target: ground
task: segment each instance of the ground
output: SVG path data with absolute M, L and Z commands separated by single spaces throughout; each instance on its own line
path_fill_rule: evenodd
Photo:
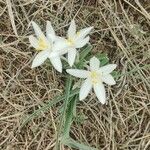
M 27 123 L 22 126 L 23 121 L 35 111 L 51 100 L 57 95 L 63 94 L 64 88 L 64 81 L 62 75 L 53 69 L 48 62 L 41 66 L 35 69 L 31 69 L 31 63 L 35 55 L 35 51 L 29 44 L 28 36 L 34 33 L 29 21 L 33 20 L 39 24 L 44 32 L 47 19 L 51 21 L 56 31 L 60 35 L 64 35 L 72 18 L 74 18 L 79 29 L 89 26 L 95 26 L 91 34 L 91 42 L 93 46 L 92 54 L 103 53 L 107 54 L 109 58 L 109 63 L 117 63 L 117 71 L 121 74 L 117 79 L 117 85 L 107 88 L 107 104 L 103 105 L 100 104 L 93 93 L 83 102 L 77 105 L 78 115 L 73 124 L 71 130 L 71 134 L 72 138 L 79 141 L 102 150 L 149 150 L 150 148 L 150 55 L 150 5 L 149 0 L 58 0 L 0 0 L 0 150 L 49 150 L 53 149 L 55 144 L 58 124 L 60 119 L 59 115 L 61 110 L 62 102 L 56 105 L 32 119 Z M 61 149 L 64 150 L 70 149 L 62 145 Z

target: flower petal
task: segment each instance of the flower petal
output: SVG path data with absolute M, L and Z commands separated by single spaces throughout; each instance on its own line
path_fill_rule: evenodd
M 56 38 L 54 29 L 53 28 L 50 21 L 47 21 L 46 30 L 46 36 L 48 39 L 49 40 L 53 42 L 54 42 Z
M 75 36 L 76 32 L 76 25 L 74 20 L 72 20 L 68 30 L 68 38 L 73 38 Z
M 82 29 L 78 32 L 77 37 L 77 39 L 82 39 L 88 35 L 93 28 L 94 27 L 88 27 L 83 29 Z
M 59 56 L 55 56 L 57 57 L 49 57 L 50 60 L 53 66 L 58 72 L 62 72 L 62 64 Z
M 100 63 L 99 59 L 94 56 L 94 58 L 93 56 L 90 60 L 90 69 L 91 71 L 95 71 L 99 69 L 100 65 Z
M 79 78 L 87 78 L 89 75 L 89 71 L 77 69 L 67 69 L 66 72 L 69 73 L 69 74 Z
M 90 36 L 87 37 L 82 40 L 78 40 L 76 43 L 76 48 L 80 48 L 84 46 L 88 43 L 90 38 L 88 37 Z
M 100 68 L 99 71 L 103 73 L 104 74 L 108 74 L 112 72 L 117 66 L 116 64 L 110 64 L 106 65 Z
M 54 44 L 53 46 L 53 50 L 56 51 L 63 51 L 67 49 L 68 49 L 68 45 L 66 39 L 64 38 L 58 38 Z
M 34 36 L 30 35 L 29 37 L 29 41 L 31 45 L 35 48 L 39 47 L 38 46 L 38 41 Z
M 113 75 L 108 74 L 104 76 L 102 76 L 102 81 L 109 85 L 115 85 L 116 83 L 116 82 L 112 76 Z
M 104 86 L 102 83 L 97 83 L 99 84 L 94 84 L 94 91 L 99 101 L 103 104 L 106 102 L 106 94 Z
M 38 38 L 43 37 L 41 38 L 45 38 L 45 36 L 38 25 L 33 21 L 32 20 L 32 25 L 34 29 L 35 33 Z
M 76 56 L 77 51 L 75 50 L 77 49 L 71 48 L 73 49 L 69 49 L 68 52 L 68 62 L 71 67 L 72 67 L 73 63 L 74 64 Z
M 32 63 L 31 69 L 32 68 L 40 66 L 48 57 L 49 53 L 49 51 L 48 50 L 44 50 L 44 51 L 39 52 L 35 57 Z
M 79 93 L 79 100 L 81 100 L 85 99 L 91 90 L 92 88 L 92 84 L 90 80 L 88 79 L 86 79 L 82 85 Z
M 49 56 L 49 58 L 59 57 L 58 56 L 60 57 L 60 53 L 55 51 L 52 51 Z

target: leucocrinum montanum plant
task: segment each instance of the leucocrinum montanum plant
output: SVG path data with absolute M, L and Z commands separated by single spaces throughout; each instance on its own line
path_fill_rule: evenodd
M 89 27 L 81 29 L 82 30 L 77 31 L 75 22 L 76 21 L 72 20 L 68 29 L 66 38 L 64 37 L 57 36 L 51 24 L 51 22 L 47 21 L 46 28 L 46 37 L 45 35 L 37 24 L 32 20 L 32 25 L 35 32 L 36 37 L 32 35 L 29 36 L 29 40 L 31 45 L 37 50 L 37 55 L 34 57 L 31 68 L 37 67 L 41 65 L 48 59 L 51 63 L 54 68 L 59 72 L 63 72 L 65 76 L 66 81 L 65 92 L 63 96 L 57 96 L 42 107 L 37 110 L 22 123 L 22 127 L 23 126 L 32 119 L 36 116 L 40 114 L 45 111 L 59 102 L 63 101 L 63 106 L 61 112 L 60 122 L 58 128 L 57 137 L 56 139 L 55 150 L 60 150 L 60 144 L 66 145 L 70 147 L 82 150 L 95 150 L 98 148 L 93 148 L 85 145 L 74 140 L 70 136 L 70 128 L 72 123 L 77 116 L 76 110 L 76 106 L 80 100 L 82 100 L 86 98 L 93 88 L 96 95 L 100 103 L 103 104 L 106 102 L 106 93 L 103 82 L 109 85 L 113 85 L 116 83 L 113 77 L 110 73 L 116 68 L 116 64 L 107 64 L 108 62 L 107 56 L 103 57 L 102 55 L 91 57 L 91 51 L 92 47 L 89 43 L 89 34 L 93 27 Z M 71 77 L 73 76 L 84 79 L 83 83 L 80 88 L 80 85 L 75 88 L 73 86 L 75 78 Z M 65 61 L 68 61 L 67 65 L 62 66 L 62 61 L 66 64 Z M 77 60 L 76 57 L 77 53 L 79 53 L 79 57 Z M 65 71 L 63 71 L 63 67 Z

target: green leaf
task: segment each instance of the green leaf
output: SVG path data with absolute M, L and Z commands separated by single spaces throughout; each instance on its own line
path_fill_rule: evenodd
M 81 49 L 79 60 L 79 62 L 75 64 L 76 68 L 80 69 L 84 67 L 86 62 L 85 60 L 88 55 L 91 51 L 92 47 L 92 45 L 88 44 L 87 47 L 85 47 L 82 51 Z
M 129 71 L 125 73 L 121 74 L 121 73 L 114 76 L 117 78 L 121 77 L 122 76 L 126 76 L 136 72 L 140 70 L 149 69 L 150 68 L 150 64 L 146 64 L 146 65 L 140 67 L 136 67 Z
M 63 138 L 68 138 L 69 136 L 70 129 L 73 119 L 74 114 L 74 110 L 76 106 L 76 98 L 73 98 L 70 102 L 68 106 L 68 108 L 66 112 L 66 116 L 65 119 L 66 117 L 64 127 Z
M 73 116 L 76 117 L 76 109 L 77 101 L 79 98 L 78 94 L 77 96 L 76 94 L 73 107 Z
M 116 71 L 114 71 L 110 74 L 116 79 L 114 80 L 118 80 L 119 75 L 120 77 L 120 72 Z
M 103 66 L 109 63 L 109 59 L 107 55 L 108 54 L 103 54 L 105 53 L 101 54 L 97 54 L 96 56 L 100 61 L 100 65 Z
M 68 138 L 62 141 L 63 144 L 69 146 L 67 147 L 75 148 L 81 150 L 98 150 L 98 149 L 88 146 L 84 145 L 86 144 L 79 143 L 71 138 Z
M 56 141 L 55 149 L 58 150 L 59 149 L 59 145 L 60 145 L 59 139 L 61 135 L 60 136 L 62 129 L 65 118 L 65 115 L 69 101 L 70 95 L 70 91 L 72 83 L 72 77 L 69 75 L 68 79 L 67 77 L 66 85 L 65 98 L 63 106 L 63 111 L 61 117 L 60 124 L 59 124 L 57 136 Z
M 82 113 L 79 113 L 76 117 L 74 121 L 79 125 L 83 124 L 83 122 L 87 119 L 89 118 Z
M 80 55 L 80 59 L 79 57 L 81 63 L 85 58 L 91 51 L 93 47 L 92 46 L 91 44 L 88 44 L 87 47 L 85 47 L 82 51 L 81 49 Z
M 20 128 L 21 128 L 31 120 L 35 118 L 35 117 L 40 115 L 42 113 L 40 112 L 45 112 L 46 111 L 51 107 L 58 103 L 59 102 L 64 100 L 66 96 L 65 95 L 58 97 L 58 96 L 52 100 L 47 103 L 48 104 L 43 105 L 40 109 L 36 110 L 34 111 L 36 112 L 34 112 L 24 121 L 23 122 Z M 77 89 L 73 90 L 70 94 L 69 97 L 72 97 L 79 93 L 79 89 Z

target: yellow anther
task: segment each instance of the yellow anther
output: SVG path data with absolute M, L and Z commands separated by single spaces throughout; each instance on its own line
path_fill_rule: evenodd
M 48 44 L 46 42 L 44 38 L 39 38 L 38 44 L 38 48 L 37 46 L 36 50 L 44 50 L 44 49 L 48 48 Z
M 74 40 L 71 38 L 67 39 L 67 41 L 68 45 L 72 46 L 74 44 Z
M 97 84 L 98 82 L 98 80 L 96 80 L 92 79 L 92 84 Z
M 92 71 L 91 74 L 91 78 L 97 78 L 98 75 L 96 71 Z
M 78 37 L 80 35 L 80 31 L 79 30 L 76 34 Z
M 100 79 L 99 80 L 99 75 L 96 71 L 92 71 L 90 75 L 92 83 L 94 84 L 98 83 Z

